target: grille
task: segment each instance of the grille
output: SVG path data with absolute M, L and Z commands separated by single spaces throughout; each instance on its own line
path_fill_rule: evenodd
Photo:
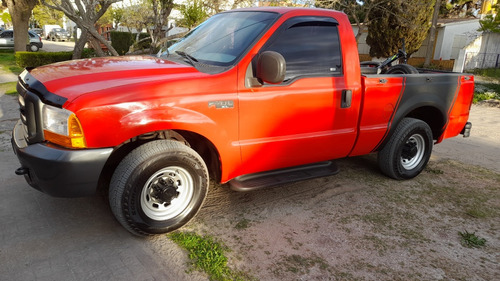
M 19 96 L 18 102 L 20 109 L 20 118 L 24 128 L 25 136 L 26 141 L 30 144 L 40 142 L 44 140 L 42 126 L 41 110 L 43 105 L 41 101 L 38 96 L 34 94 L 27 90 L 21 82 L 18 82 L 17 89 Z

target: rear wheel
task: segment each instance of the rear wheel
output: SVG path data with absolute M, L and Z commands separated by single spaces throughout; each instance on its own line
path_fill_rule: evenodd
M 33 52 L 37 52 L 39 49 L 39 47 L 35 44 L 30 44 L 29 46 L 29 50 Z
M 170 232 L 184 225 L 195 215 L 202 205 L 208 189 L 208 172 L 205 164 L 201 157 L 192 149 L 179 142 L 171 140 L 157 140 L 145 144 L 137 148 L 124 158 L 117 168 L 111 179 L 109 194 L 110 205 L 113 213 L 119 222 L 130 232 L 139 236 Z
M 424 169 L 428 162 L 432 151 L 433 141 L 432 132 L 428 124 L 418 119 L 410 118 L 404 118 L 398 125 L 393 134 L 378 155 L 378 163 L 380 168 L 384 174 L 395 179 L 409 179 L 415 177 Z

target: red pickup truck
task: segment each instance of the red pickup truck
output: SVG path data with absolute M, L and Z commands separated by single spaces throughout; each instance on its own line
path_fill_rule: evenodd
M 13 131 L 12 145 L 21 165 L 15 172 L 24 176 L 31 186 L 53 196 L 70 197 L 92 195 L 99 189 L 108 190 L 111 209 L 118 221 L 134 235 L 148 235 L 171 231 L 187 223 L 201 207 L 207 192 L 210 178 L 221 183 L 229 182 L 232 189 L 244 191 L 284 182 L 337 173 L 335 165 L 329 160 L 378 152 L 378 162 L 383 173 L 395 179 L 408 179 L 417 176 L 427 164 L 434 143 L 462 134 L 468 136 L 471 124 L 467 122 L 473 95 L 474 79 L 472 75 L 418 70 L 406 65 L 395 65 L 383 74 L 361 74 L 371 67 L 361 67 L 354 35 L 346 14 L 332 10 L 288 8 L 259 8 L 230 11 L 217 14 L 190 32 L 160 56 L 129 56 L 85 59 L 59 63 L 26 70 L 20 75 L 18 87 L 21 116 Z

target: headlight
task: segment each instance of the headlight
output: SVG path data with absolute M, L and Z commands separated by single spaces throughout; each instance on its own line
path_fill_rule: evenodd
M 75 114 L 65 109 L 58 108 L 48 105 L 44 105 L 42 110 L 43 124 L 44 136 L 47 141 L 70 148 L 85 148 L 86 144 L 83 130 L 79 121 Z

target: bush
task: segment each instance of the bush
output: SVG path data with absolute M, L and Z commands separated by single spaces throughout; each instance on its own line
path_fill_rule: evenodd
M 127 32 L 112 31 L 110 32 L 111 38 L 111 44 L 116 51 L 117 51 L 119 55 L 123 55 L 126 54 L 132 44 L 134 43 L 135 35 L 131 33 Z
M 36 67 L 53 63 L 58 62 L 64 61 L 71 60 L 73 52 L 15 52 L 15 58 L 16 64 L 20 67 L 24 68 L 29 67 Z M 82 58 L 86 58 L 95 56 L 94 51 L 89 49 L 85 49 L 82 53 Z
M 149 38 L 151 36 L 147 33 L 140 33 L 139 38 L 139 43 L 137 47 L 139 49 L 147 49 L 151 47 L 151 40 L 145 38 Z M 146 39 L 147 40 L 142 40 L 145 39 Z
M 41 52 L 37 53 L 31 52 L 16 52 L 15 57 L 17 65 L 24 68 L 27 67 L 36 67 L 48 64 L 62 61 L 71 60 L 72 58 L 72 52 Z

